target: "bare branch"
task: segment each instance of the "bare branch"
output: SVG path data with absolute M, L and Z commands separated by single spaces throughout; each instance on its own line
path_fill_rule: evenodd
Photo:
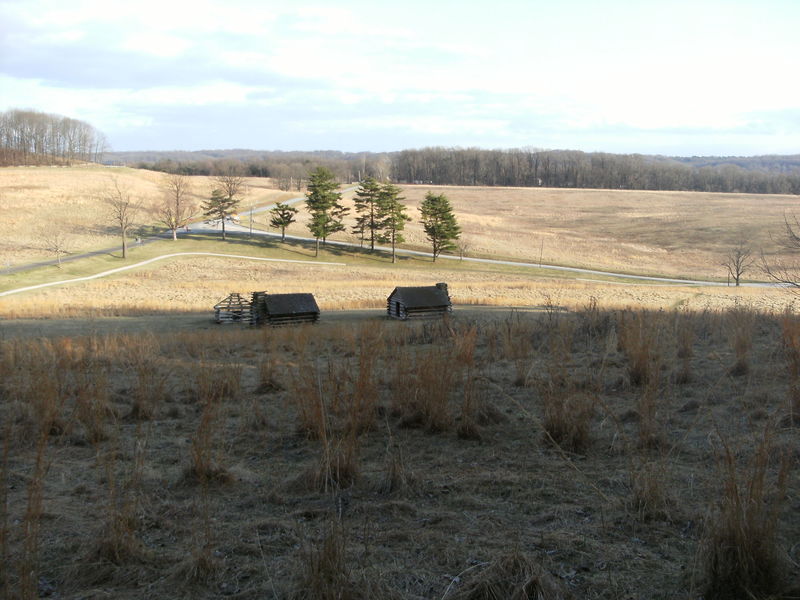
M 110 217 L 112 221 L 119 230 L 122 240 L 122 258 L 127 258 L 127 236 L 129 229 L 133 226 L 135 217 L 142 209 L 142 204 L 141 200 L 134 200 L 129 188 L 121 186 L 117 178 L 112 178 L 112 184 L 104 189 L 101 193 L 101 197 L 103 201 L 110 209 Z
M 722 266 L 726 267 L 730 278 L 734 280 L 736 286 L 739 287 L 741 278 L 746 271 L 754 264 L 755 260 L 752 254 L 752 249 L 741 240 L 737 245 L 726 253 Z
M 172 231 L 173 240 L 177 240 L 177 230 L 181 228 L 186 227 L 197 207 L 190 197 L 192 192 L 190 179 L 186 176 L 179 174 L 165 174 L 162 183 L 164 194 L 163 200 L 154 206 L 154 212 L 159 222 Z
M 56 256 L 58 269 L 61 268 L 62 260 L 62 256 L 69 254 L 74 241 L 70 235 L 62 229 L 54 225 L 46 227 L 40 231 L 39 235 L 42 247 L 46 251 Z

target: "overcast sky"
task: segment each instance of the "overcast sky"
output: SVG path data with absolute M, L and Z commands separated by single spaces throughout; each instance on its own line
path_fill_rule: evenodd
M 495 148 L 529 147 L 680 155 L 800 153 L 800 0 L 629 0 L 395 0 L 278 1 L 67 0 L 0 0 L 0 109 L 29 108 L 85 120 L 106 134 L 114 150 L 187 150 L 237 148 L 291 150 L 388 151 L 432 145 Z

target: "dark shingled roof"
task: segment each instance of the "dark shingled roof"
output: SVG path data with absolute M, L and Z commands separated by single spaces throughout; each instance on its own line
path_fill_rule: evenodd
M 398 287 L 389 295 L 389 300 L 395 299 L 401 302 L 408 308 L 418 308 L 448 306 L 451 304 L 447 291 L 435 286 L 419 286 L 415 287 Z
M 267 294 L 264 300 L 268 314 L 271 316 L 288 315 L 319 312 L 319 309 L 313 295 L 309 293 L 292 293 L 288 294 Z

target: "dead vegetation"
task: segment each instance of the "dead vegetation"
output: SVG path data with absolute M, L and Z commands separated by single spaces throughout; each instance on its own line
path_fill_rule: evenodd
M 797 446 L 798 328 L 794 314 L 761 314 L 743 305 L 735 311 L 606 311 L 591 302 L 576 311 L 508 312 L 411 324 L 377 319 L 274 330 L 218 329 L 211 331 L 0 340 L 0 598 L 85 597 L 100 589 L 114 597 L 429 598 L 449 600 L 511 598 L 789 598 L 797 583 L 798 495 Z M 736 340 L 740 326 L 750 337 L 745 353 Z

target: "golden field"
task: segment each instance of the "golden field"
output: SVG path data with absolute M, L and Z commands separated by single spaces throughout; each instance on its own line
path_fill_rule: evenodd
M 186 312 L 211 312 L 211 307 L 232 292 L 268 291 L 272 293 L 313 292 L 322 311 L 385 307 L 386 298 L 396 285 L 429 285 L 438 281 L 447 281 L 454 304 L 519 307 L 556 306 L 574 310 L 598 299 L 604 307 L 681 308 L 692 311 L 715 310 L 743 304 L 764 312 L 779 312 L 794 302 L 794 296 L 785 290 L 753 288 L 604 283 L 547 278 L 516 271 L 503 272 L 448 268 L 447 262 L 438 267 L 394 269 L 390 266 L 349 265 L 347 256 L 324 256 L 326 261 L 344 261 L 343 265 L 268 263 L 221 257 L 180 257 L 105 279 L 52 287 L 24 294 L 0 298 L 0 313 L 7 318 L 33 318 L 44 315 L 49 317 L 149 315 Z
M 427 244 L 419 220 L 418 207 L 427 192 L 443 193 L 451 200 L 470 255 L 570 266 L 617 272 L 697 279 L 726 279 L 726 270 L 721 266 L 726 253 L 742 241 L 751 246 L 757 255 L 761 249 L 769 256 L 781 256 L 780 238 L 784 228 L 784 215 L 791 217 L 800 208 L 797 197 L 791 196 L 689 192 L 536 188 L 495 188 L 403 185 L 403 192 L 412 222 L 408 224 L 405 236 L 410 247 L 426 250 Z M 355 240 L 352 234 L 336 234 L 330 239 Z M 756 279 L 764 279 L 755 269 L 747 275 Z
M 52 258 L 43 247 L 42 233 L 49 228 L 57 228 L 68 234 L 70 251 L 76 253 L 119 245 L 119 237 L 114 228 L 110 212 L 102 200 L 103 193 L 112 187 L 114 180 L 118 181 L 121 189 L 128 192 L 148 208 L 165 196 L 162 186 L 163 174 L 144 170 L 89 165 L 77 167 L 25 167 L 0 169 L 0 226 L 3 232 L 0 242 L 0 268 L 4 268 Z M 271 188 L 269 180 L 248 178 L 248 191 L 242 204 L 243 210 L 253 204 L 260 205 L 295 197 L 297 193 L 287 193 Z M 192 196 L 197 205 L 209 196 L 213 183 L 209 177 L 192 177 Z M 152 212 L 144 210 L 136 221 L 140 225 L 156 224 Z
M 56 287 L 0 299 L 0 311 L 7 316 L 98 314 L 137 314 L 205 310 L 232 291 L 312 291 L 324 309 L 379 307 L 394 286 L 448 281 L 455 303 L 524 306 L 552 304 L 578 308 L 596 297 L 604 306 L 685 307 L 699 310 L 745 303 L 761 309 L 779 311 L 794 300 L 791 294 L 778 290 L 596 282 L 604 278 L 576 276 L 559 279 L 551 272 L 532 269 L 499 268 L 442 260 L 433 265 L 426 258 L 405 259 L 396 265 L 360 253 L 324 252 L 319 260 L 346 263 L 347 267 L 267 264 L 235 259 L 184 257 L 160 262 L 104 280 Z M 413 221 L 406 226 L 407 248 L 428 249 L 418 219 L 417 205 L 429 190 L 449 196 L 462 229 L 467 255 L 550 263 L 632 273 L 724 280 L 723 255 L 742 239 L 769 255 L 777 253 L 784 214 L 792 214 L 794 197 L 676 192 L 405 186 L 403 192 Z M 150 204 L 162 196 L 160 173 L 129 169 L 88 166 L 67 168 L 47 167 L 0 169 L 0 226 L 5 233 L 0 243 L 0 266 L 5 267 L 53 258 L 42 247 L 40 232 L 47 227 L 66 227 L 73 253 L 118 245 L 119 241 L 100 197 L 113 180 Z M 129 263 L 155 255 L 190 250 L 314 260 L 310 245 L 225 244 L 211 240 L 204 243 L 181 240 L 176 243 L 160 242 L 151 250 L 132 248 Z M 270 180 L 251 178 L 241 213 L 246 224 L 248 206 L 261 205 L 298 196 L 270 188 Z M 110 257 L 95 266 L 38 269 L 35 282 L 63 279 L 120 266 L 121 260 Z M 207 195 L 212 181 L 205 177 L 193 177 L 193 188 L 198 202 Z M 306 211 L 301 208 L 297 221 L 286 233 L 306 236 Z M 4 289 L 26 285 L 26 275 L 7 279 Z M 253 226 L 267 230 L 267 215 L 258 215 Z M 331 238 L 357 242 L 353 233 L 344 232 Z M 745 273 L 745 278 L 764 279 L 756 267 Z M 142 225 L 154 222 L 145 212 L 140 218 Z M 344 195 L 352 206 L 352 189 Z
M 412 221 L 406 228 L 407 246 L 422 249 L 428 247 L 419 223 L 417 207 L 427 191 L 445 194 L 451 199 L 470 255 L 501 257 L 622 272 L 696 278 L 726 278 L 721 263 L 726 252 L 741 240 L 771 255 L 780 251 L 776 238 L 782 234 L 784 214 L 793 215 L 798 199 L 791 196 L 614 190 L 582 190 L 539 188 L 493 188 L 405 186 L 403 191 Z M 122 168 L 89 166 L 64 168 L 56 167 L 4 168 L 0 170 L 0 225 L 5 233 L 0 248 L 0 261 L 7 266 L 49 257 L 39 246 L 36 233 L 46 224 L 64 226 L 74 239 L 73 251 L 114 245 L 116 241 L 111 220 L 99 197 L 114 179 L 148 205 L 162 197 L 160 173 Z M 268 179 L 248 178 L 248 189 L 240 212 L 245 218 L 248 207 L 296 197 L 298 193 L 273 190 Z M 209 177 L 192 177 L 194 196 L 198 203 L 208 195 L 212 183 Z M 307 235 L 305 210 L 301 210 L 297 223 L 288 229 L 288 234 Z M 354 233 L 335 234 L 331 239 L 355 240 Z M 141 214 L 140 224 L 153 224 L 152 216 Z M 256 224 L 266 229 L 266 215 L 256 217 Z

